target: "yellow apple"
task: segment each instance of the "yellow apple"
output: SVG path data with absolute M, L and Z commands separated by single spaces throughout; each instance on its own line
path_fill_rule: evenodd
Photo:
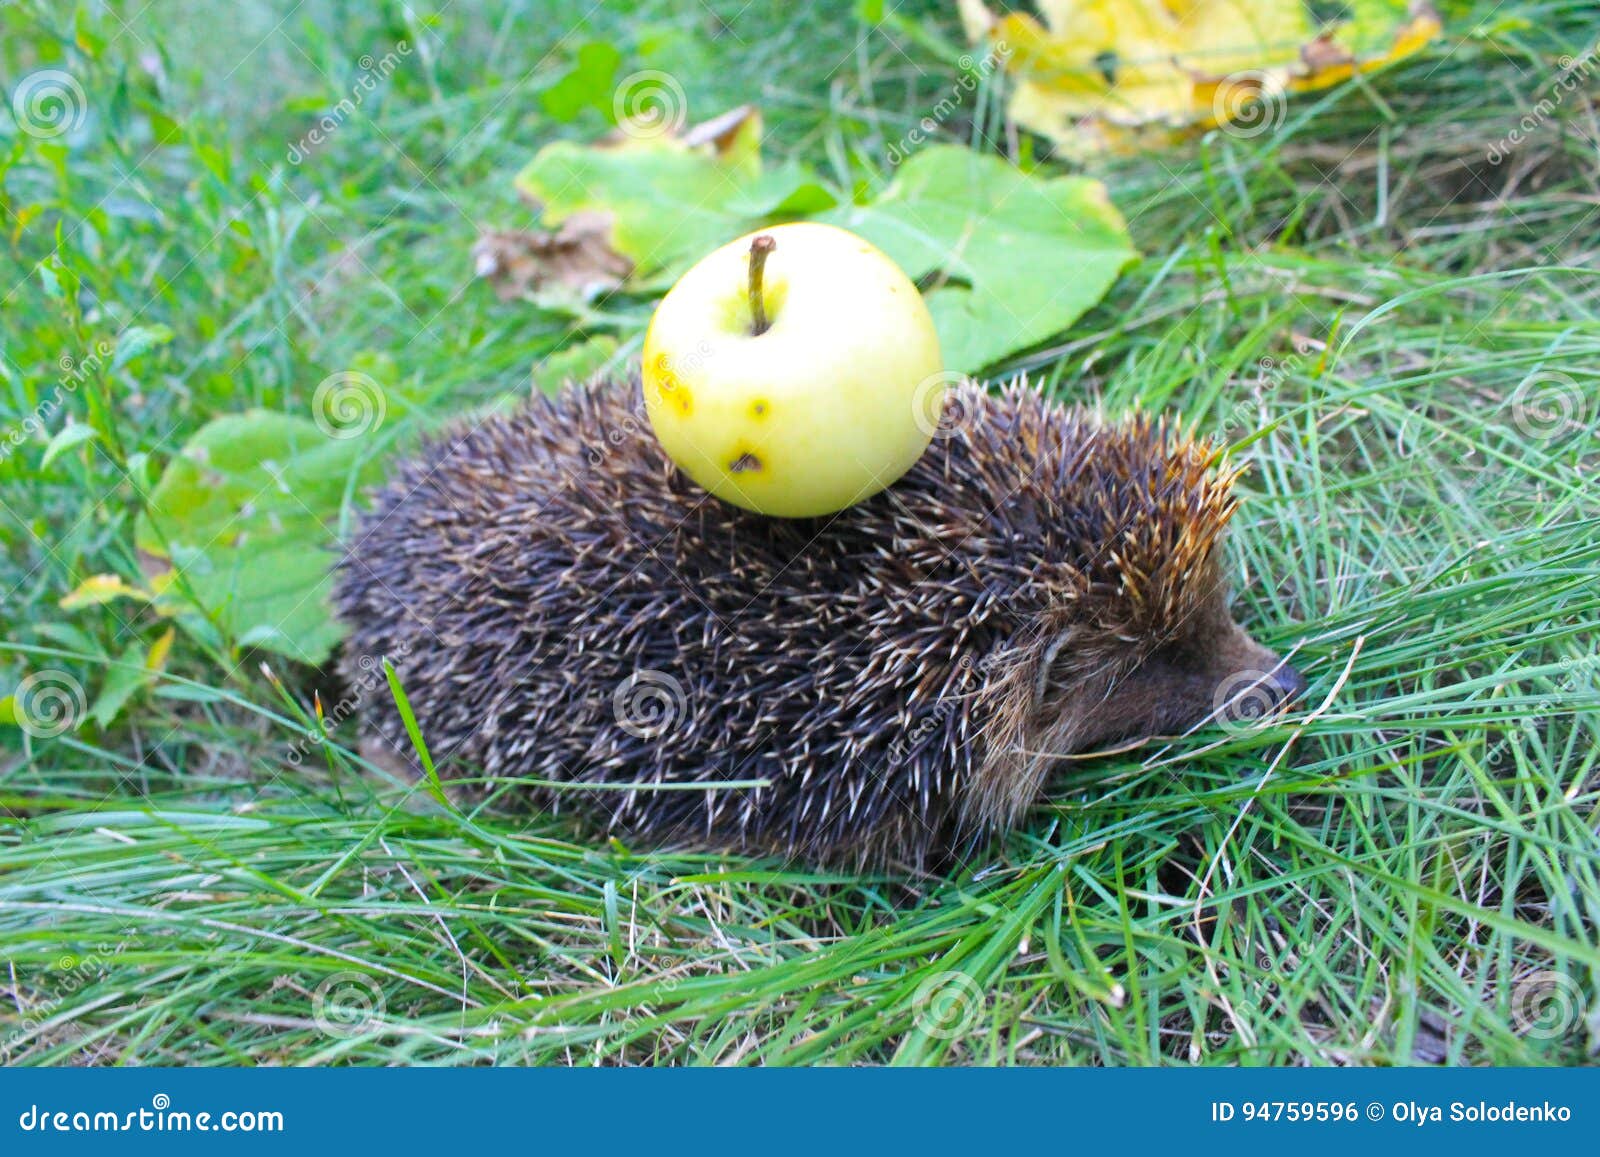
M 916 286 L 884 253 L 846 230 L 813 222 L 771 227 L 732 242 L 701 259 L 673 286 L 656 311 L 644 342 L 642 374 L 644 397 L 652 427 L 670 458 L 698 484 L 725 501 L 763 514 L 788 517 L 820 516 L 843 509 L 888 487 L 916 462 L 931 441 L 940 413 L 946 381 L 933 322 Z

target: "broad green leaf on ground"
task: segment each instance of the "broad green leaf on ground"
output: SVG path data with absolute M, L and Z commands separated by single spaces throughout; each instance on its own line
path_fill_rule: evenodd
M 1440 19 L 1426 0 L 1357 0 L 1347 5 L 1324 5 L 1315 0 L 1037 0 L 1043 22 L 1026 12 L 995 13 L 981 0 L 956 0 L 969 38 L 984 45 L 1017 80 L 1009 111 L 1016 122 L 1053 140 L 1066 153 L 1075 155 L 1167 145 L 1187 131 L 1234 123 L 1251 136 L 1281 120 L 1285 93 L 1324 88 L 1416 53 L 1441 31 Z
M 593 145 L 560 140 L 544 147 L 515 179 L 519 192 L 543 206 L 543 224 L 549 229 L 580 213 L 610 214 L 613 225 L 611 247 L 634 264 L 633 288 L 662 288 L 707 251 L 775 219 L 819 212 L 837 203 L 810 172 L 796 163 L 765 170 L 760 157 L 761 117 L 755 109 L 745 108 L 683 134 L 627 126 L 615 137 Z
M 326 659 L 341 633 L 330 612 L 328 600 L 337 519 L 349 492 L 377 480 L 382 466 L 366 455 L 368 436 L 335 436 L 310 419 L 278 413 L 254 411 L 217 419 L 204 426 L 171 461 L 151 496 L 135 534 L 139 549 L 167 562 L 176 572 L 173 594 L 191 589 L 201 608 L 235 644 L 260 648 L 313 664 Z
M 532 372 L 533 389 L 537 392 L 554 394 L 569 382 L 585 382 L 618 360 L 619 343 L 616 338 L 608 334 L 600 334 L 552 353 L 534 365 Z
M 768 222 L 807 216 L 853 229 L 887 251 L 916 280 L 939 275 L 926 294 L 949 368 L 969 373 L 1057 334 L 1102 297 L 1122 268 L 1136 256 L 1124 224 L 1098 182 L 1083 178 L 1042 178 L 1026 174 L 1000 159 L 953 146 L 932 146 L 912 156 L 883 195 L 867 205 L 846 205 L 797 165 L 766 172 L 760 162 L 760 117 L 746 108 L 684 134 L 622 139 L 588 146 L 560 141 L 543 149 L 516 179 L 519 190 L 543 204 L 546 228 L 571 220 L 605 218 L 612 222 L 611 247 L 635 265 L 631 288 L 656 292 L 710 250 Z
M 841 207 L 818 218 L 851 229 L 881 248 L 921 285 L 937 327 L 947 368 L 970 373 L 1061 332 L 1105 294 L 1121 270 L 1137 256 L 1123 221 L 1098 181 L 1080 177 L 1043 178 L 1026 174 L 1004 160 L 956 146 L 933 146 L 910 156 L 889 188 L 871 204 Z

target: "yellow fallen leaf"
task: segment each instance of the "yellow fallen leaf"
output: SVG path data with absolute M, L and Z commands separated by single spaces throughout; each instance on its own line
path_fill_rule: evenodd
M 1348 20 L 1320 21 L 1305 0 L 1037 0 L 1042 21 L 1027 12 L 993 13 L 982 0 L 957 0 L 968 38 L 986 45 L 1016 79 L 1009 112 L 1017 124 L 1050 138 L 1069 156 L 1163 145 L 1193 130 L 1233 124 L 1242 135 L 1254 135 L 1281 122 L 1285 93 L 1326 87 L 1416 53 L 1441 30 L 1440 20 L 1426 0 L 1365 0 L 1351 5 Z
M 169 626 L 166 631 L 153 642 L 146 655 L 145 664 L 146 671 L 159 672 L 164 669 L 175 638 L 175 627 Z
M 74 610 L 89 606 L 104 604 L 123 597 L 147 601 L 152 597 L 149 593 L 127 584 L 121 577 L 114 574 L 98 574 L 85 579 L 71 592 L 60 600 L 58 605 L 65 610 Z

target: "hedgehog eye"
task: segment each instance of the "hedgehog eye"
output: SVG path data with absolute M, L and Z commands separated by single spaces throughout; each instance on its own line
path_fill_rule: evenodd
M 1175 672 L 1192 673 L 1203 670 L 1207 666 L 1202 652 L 1188 640 L 1163 645 L 1153 654 L 1152 660 Z

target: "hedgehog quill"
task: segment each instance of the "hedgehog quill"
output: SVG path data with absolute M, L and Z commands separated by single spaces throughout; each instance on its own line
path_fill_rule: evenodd
M 1233 471 L 1215 466 L 1213 450 L 1144 415 L 1109 425 L 1016 383 L 992 394 L 970 384 L 951 391 L 939 438 L 894 486 L 827 519 L 768 519 L 713 499 L 676 469 L 646 427 L 637 384 L 605 382 L 567 391 L 432 443 L 401 467 L 360 522 L 336 576 L 336 606 L 350 630 L 345 662 L 403 654 L 396 670 L 441 773 L 552 811 L 576 810 L 604 831 L 653 844 L 776 854 L 807 862 L 935 867 L 1016 825 L 1043 794 L 1057 758 L 1190 728 L 1214 714 L 1219 686 L 1253 671 L 1274 701 L 1298 695 L 1304 680 L 1232 621 L 1219 545 L 1235 506 Z M 365 723 L 391 752 L 413 759 L 396 705 L 374 696 Z

